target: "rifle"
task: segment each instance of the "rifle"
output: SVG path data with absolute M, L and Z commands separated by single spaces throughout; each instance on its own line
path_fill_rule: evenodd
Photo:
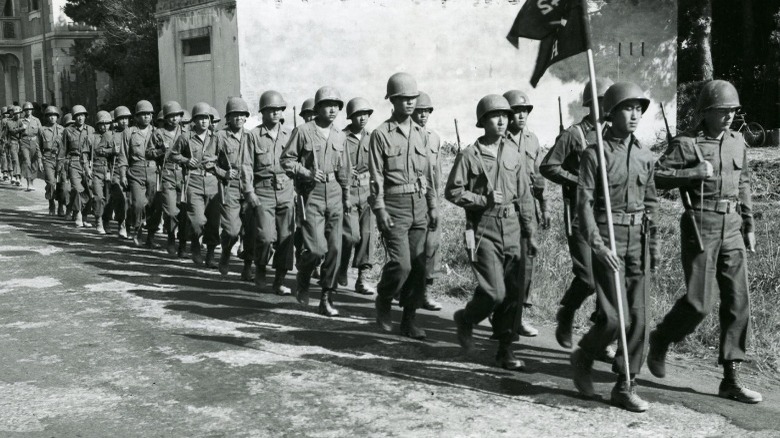
M 559 95 L 558 100 L 559 120 L 559 133 L 563 133 L 564 129 L 562 113 L 561 98 Z
M 459 152 L 461 148 L 461 141 L 459 133 L 458 124 L 458 123 L 457 119 L 454 119 L 455 131 L 458 148 Z
M 699 252 L 704 252 L 704 248 L 699 226 L 695 220 L 694 211 L 692 207 L 690 196 L 687 190 L 680 188 L 679 191 L 682 203 L 685 209 L 684 216 L 688 217 L 694 233 Z M 673 138 L 671 135 L 663 103 L 660 103 L 661 110 L 665 125 L 667 137 L 667 144 L 670 146 Z
M 299 205 L 297 206 L 300 208 L 301 216 L 301 221 L 306 221 L 305 202 L 304 196 L 301 194 L 297 194 L 296 201 Z M 293 114 L 294 129 L 298 128 L 297 127 L 297 110 L 295 106 L 293 108 L 294 116 Z M 301 190 L 300 184 L 296 184 L 296 189 Z M 296 179 L 297 181 L 297 176 Z

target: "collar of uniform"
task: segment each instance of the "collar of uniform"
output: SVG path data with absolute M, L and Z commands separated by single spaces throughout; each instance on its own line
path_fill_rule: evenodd
M 392 118 L 391 118 L 387 121 L 388 125 L 388 129 L 392 131 L 393 130 L 398 130 L 403 133 L 398 122 Z M 417 130 L 422 130 L 423 128 L 421 127 L 416 123 L 410 118 L 412 129 Z M 406 124 L 406 122 L 403 123 Z
M 623 145 L 627 147 L 631 145 L 632 143 L 641 149 L 641 144 L 632 133 L 626 138 L 621 138 L 614 136 L 611 128 L 608 128 L 605 132 L 603 138 L 612 142 L 618 143 Z
M 225 129 L 226 135 L 230 136 L 239 141 L 241 141 L 244 131 L 243 129 L 239 129 L 237 132 L 233 132 L 230 128 L 226 127 Z
M 587 116 L 583 117 L 580 123 L 580 126 L 587 132 L 591 130 L 595 129 L 595 127 L 592 121 L 592 119 L 590 115 L 585 115 Z
M 264 124 L 261 124 L 258 128 L 261 136 L 266 136 L 270 138 L 274 138 L 270 135 L 271 130 L 267 128 Z M 282 134 L 283 132 L 283 128 L 281 124 L 279 124 L 277 130 L 277 136 Z
M 352 136 L 356 138 L 358 137 L 353 133 L 349 127 L 351 125 L 349 125 L 343 129 L 342 132 L 343 132 L 348 136 Z M 367 134 L 366 130 L 362 128 L 360 132 L 361 138 Z

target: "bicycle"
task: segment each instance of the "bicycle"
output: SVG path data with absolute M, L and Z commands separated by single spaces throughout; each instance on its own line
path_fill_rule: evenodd
M 739 124 L 737 129 L 735 131 L 743 133 L 746 143 L 750 147 L 760 147 L 764 145 L 766 141 L 766 130 L 758 123 L 753 121 L 749 122 L 746 121 L 746 112 L 737 112 L 734 119 L 733 124 Z

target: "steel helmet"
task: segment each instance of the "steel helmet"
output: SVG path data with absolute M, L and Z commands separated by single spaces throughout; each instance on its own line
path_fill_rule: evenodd
M 315 107 L 321 103 L 329 101 L 338 103 L 340 111 L 342 109 L 344 104 L 339 92 L 336 88 L 329 86 L 323 86 L 316 92 L 314 100 L 315 102 Z
M 8 111 L 9 107 L 7 106 L 3 106 L 2 109 L 2 114 L 6 114 Z
M 32 110 L 34 109 L 34 105 L 30 102 L 25 102 L 22 107 L 23 110 Z
M 142 100 L 138 102 L 137 103 L 135 107 L 135 115 L 143 114 L 147 113 L 152 114 L 154 113 L 152 104 L 148 101 L 146 100 Z
M 433 108 L 432 101 L 430 97 L 426 92 L 420 91 L 418 97 L 416 101 L 416 109 L 427 109 L 433 112 Z
M 419 94 L 417 83 L 413 76 L 407 73 L 401 72 L 393 74 L 388 80 L 387 85 L 387 91 L 385 99 L 389 99 L 395 97 L 417 97 Z
M 71 113 L 68 113 L 63 116 L 62 121 L 63 126 L 67 127 L 74 123 L 73 120 Z
M 211 106 L 207 103 L 201 102 L 195 104 L 192 110 L 192 117 L 193 119 L 199 116 L 207 116 L 211 117 Z
M 84 106 L 80 105 L 74 105 L 71 112 L 73 118 L 75 119 L 75 117 L 81 114 L 88 114 L 88 112 Z
M 44 114 L 45 116 L 54 115 L 60 116 L 60 113 L 57 107 L 53 106 L 49 106 L 45 109 Z
M 476 110 L 477 120 L 476 127 L 483 127 L 482 118 L 488 113 L 497 111 L 506 112 L 508 115 L 512 113 L 512 108 L 507 99 L 503 96 L 495 94 L 490 94 L 485 96 L 478 102 Z
M 283 110 L 287 108 L 287 104 L 280 93 L 272 90 L 268 90 L 263 93 L 262 94 L 259 101 L 259 110 L 262 111 L 267 108 L 279 108 Z
M 355 97 L 348 102 L 346 107 L 347 109 L 347 118 L 351 118 L 355 114 L 359 112 L 367 112 L 370 116 L 373 112 L 373 110 L 369 103 L 365 98 L 359 97 Z
M 165 116 L 164 115 L 163 110 L 160 110 L 157 115 L 156 120 L 158 122 L 162 122 L 165 120 Z
M 181 119 L 181 123 L 187 123 L 191 122 L 192 118 L 192 114 L 189 111 L 185 110 L 184 111 Z
M 533 106 L 527 94 L 519 90 L 510 90 L 503 94 L 503 97 L 507 100 L 510 105 L 511 109 L 520 108 L 527 108 L 529 113 L 533 110 Z
M 616 107 L 622 103 L 629 100 L 639 100 L 642 107 L 643 114 L 646 111 L 649 105 L 650 101 L 639 86 L 633 83 L 627 82 L 620 82 L 614 84 L 608 88 L 603 98 L 603 104 L 605 112 L 605 116 L 609 116 Z
M 315 102 L 313 98 L 309 98 L 304 101 L 301 107 L 300 111 L 299 116 L 304 117 L 307 113 L 314 112 Z
M 17 106 L 13 106 L 12 111 L 11 109 L 11 114 L 17 114 L 22 112 L 22 111 L 21 107 Z
M 608 78 L 596 78 L 596 87 L 598 95 L 598 98 L 603 98 L 608 88 L 614 84 L 612 80 Z M 591 84 L 588 80 L 585 85 L 582 94 L 582 107 L 589 107 L 591 103 L 592 99 L 591 94 Z
M 131 117 L 132 115 L 129 109 L 125 106 L 119 106 L 115 108 L 114 112 L 115 120 L 117 120 L 124 117 Z
M 730 82 L 723 80 L 713 80 L 705 83 L 699 94 L 697 105 L 697 112 L 702 113 L 713 108 L 732 108 L 736 109 L 741 107 L 737 90 Z
M 112 121 L 111 115 L 106 111 L 98 111 L 97 115 L 96 116 L 97 120 L 96 124 L 100 124 L 104 123 L 109 125 Z
M 250 112 L 247 103 L 240 97 L 229 97 L 226 105 L 226 109 L 225 113 L 227 117 L 232 113 L 242 113 L 249 117 Z
M 163 106 L 162 112 L 165 118 L 171 115 L 183 115 L 183 110 L 181 106 L 178 102 L 174 101 L 167 101 Z
M 210 106 L 209 114 L 210 114 L 213 123 L 217 123 L 221 121 L 221 117 L 217 109 L 213 107 Z

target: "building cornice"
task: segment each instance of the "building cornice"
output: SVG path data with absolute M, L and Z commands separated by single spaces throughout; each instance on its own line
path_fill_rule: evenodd
M 191 12 L 205 7 L 222 6 L 236 6 L 236 0 L 158 0 L 157 6 L 155 14 L 155 18 L 159 20 L 175 14 Z

